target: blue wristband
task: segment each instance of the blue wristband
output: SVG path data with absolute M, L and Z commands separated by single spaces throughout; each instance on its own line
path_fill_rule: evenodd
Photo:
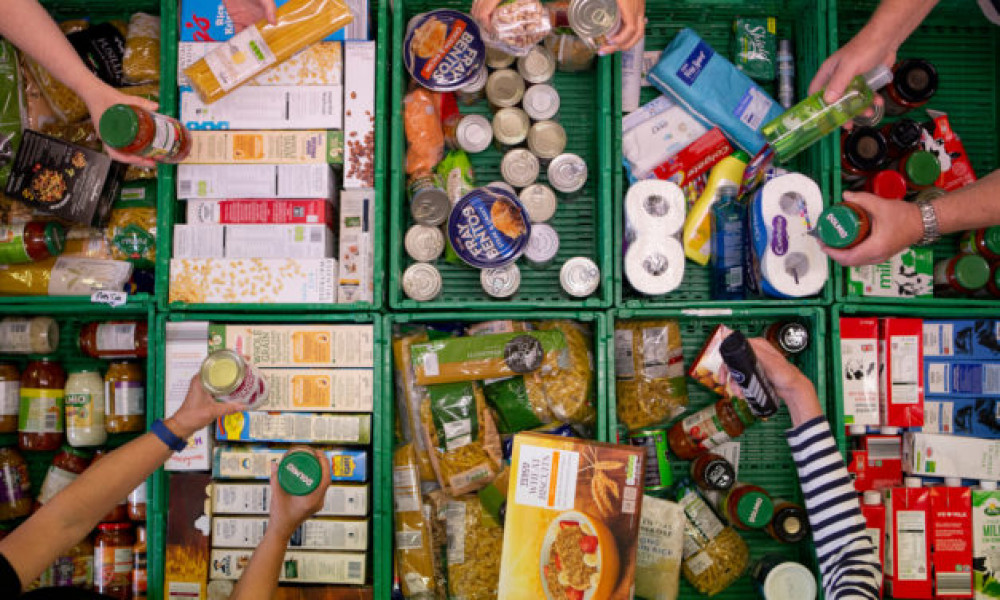
M 175 452 L 181 452 L 186 446 L 188 442 L 184 439 L 179 437 L 175 434 L 164 424 L 162 420 L 158 419 L 150 426 L 150 431 L 156 435 L 162 442 Z

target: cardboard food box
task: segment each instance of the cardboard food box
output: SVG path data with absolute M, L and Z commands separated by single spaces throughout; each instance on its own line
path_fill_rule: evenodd
M 972 520 L 971 489 L 963 487 L 935 487 L 930 489 L 930 514 L 932 559 L 934 578 L 935 598 L 973 598 L 972 547 Z
M 997 571 L 996 558 L 1000 550 L 1000 493 L 993 484 L 991 489 L 986 489 L 986 485 L 972 491 L 973 572 L 973 580 L 977 599 L 1000 598 L 1000 575 Z
M 211 487 L 212 514 L 268 515 L 270 508 L 270 485 L 266 483 L 234 483 L 214 482 Z M 331 485 L 327 489 L 323 506 L 314 516 L 364 517 L 369 513 L 369 485 Z
M 228 200 L 187 200 L 187 223 L 194 225 L 229 224 L 324 224 L 331 227 L 334 223 L 334 204 L 328 199 L 232 199 Z
M 240 352 L 253 364 L 259 367 L 344 368 L 370 368 L 374 366 L 374 329 L 372 324 L 350 325 L 315 325 L 309 324 L 291 325 L 247 324 L 236 325 L 214 323 L 210 326 L 209 351 L 227 348 Z
M 371 302 L 373 298 L 373 273 L 374 251 L 373 232 L 375 193 L 373 189 L 343 190 L 340 199 L 340 208 L 339 231 L 340 251 L 338 258 L 340 265 L 338 288 L 338 303 L 348 303 L 363 301 Z
M 219 225 L 198 225 L 176 224 L 173 229 L 173 259 L 202 259 L 206 258 L 225 259 L 225 226 Z
M 927 393 L 941 395 L 971 397 L 1000 397 L 1000 363 L 972 361 L 944 361 L 928 359 L 924 361 L 925 378 Z
M 274 448 L 255 446 L 226 446 L 215 449 L 212 465 L 212 476 L 216 479 L 245 479 L 268 480 L 271 475 L 271 465 L 277 465 L 286 452 L 286 448 Z M 369 469 L 367 451 L 360 449 L 338 448 L 324 451 L 331 462 L 331 481 L 338 483 L 363 483 L 368 481 Z
M 922 320 L 918 319 L 904 318 L 881 318 L 879 322 L 879 358 L 881 421 L 883 425 L 894 427 L 918 427 L 923 425 L 924 377 L 922 344 L 923 334 Z
M 881 425 L 879 404 L 878 349 L 878 320 L 870 318 L 853 318 L 841 317 L 840 322 L 841 337 L 840 346 L 842 371 L 839 375 L 842 381 L 844 422 L 847 426 L 877 426 Z
M 374 133 L 375 111 L 375 80 L 376 42 L 350 41 L 344 44 L 344 62 L 347 67 L 345 71 L 343 128 L 345 145 L 344 154 L 344 169 L 343 188 L 348 189 L 374 187 L 374 166 L 375 146 Z
M 342 129 L 344 125 L 343 101 L 344 89 L 340 86 L 258 86 L 235 89 L 219 100 L 206 105 L 192 88 L 180 88 L 180 120 L 189 130 L 214 129 Z
M 208 354 L 207 344 L 209 323 L 204 321 L 166 322 L 165 327 L 164 358 L 165 374 L 163 397 L 165 406 L 164 411 L 165 418 L 171 416 L 180 408 L 186 398 L 191 379 L 200 372 L 201 365 Z M 163 466 L 168 471 L 204 471 L 211 468 L 212 442 L 209 427 L 204 427 L 193 434 L 187 441 L 187 445 L 182 451 L 171 454 Z
M 211 476 L 207 473 L 174 473 L 169 475 L 169 484 L 171 490 L 184 490 L 185 493 L 170 493 L 165 539 L 164 582 L 163 596 L 167 600 L 184 600 L 203 599 L 207 597 L 206 585 L 209 573 L 209 545 L 210 521 L 206 513 L 207 489 L 211 482 Z
M 198 303 L 242 303 L 247 304 L 300 303 L 333 304 L 336 300 L 337 261 L 333 259 L 276 259 L 180 258 L 170 260 L 169 302 Z
M 710 336 L 689 368 L 688 375 L 700 384 L 717 394 L 724 397 L 743 397 L 743 393 L 738 383 L 732 378 L 720 352 L 721 343 L 734 331 L 724 325 L 718 325 Z
M 333 130 L 279 131 L 195 131 L 190 132 L 193 147 L 183 163 L 196 164 L 333 164 L 342 163 L 343 141 L 342 132 Z
M 330 228 L 321 224 L 285 225 L 195 225 L 179 224 L 174 226 L 173 240 L 174 244 L 173 258 L 279 259 L 284 258 L 309 260 L 333 257 L 334 236 Z
M 275 593 L 274 600 L 373 600 L 373 588 L 369 586 L 364 587 L 350 586 L 283 586 L 279 585 Z M 219 584 L 225 583 L 232 585 L 231 581 L 216 580 L 210 583 Z
M 872 541 L 877 559 L 879 563 L 880 573 L 884 572 L 884 564 L 885 558 L 884 553 L 885 545 L 886 509 L 882 493 L 875 491 L 863 492 L 864 500 L 861 505 L 862 516 L 865 521 L 865 529 Z M 880 581 L 879 595 L 881 599 L 882 585 Z
M 260 369 L 261 374 L 268 383 L 268 400 L 257 409 L 264 411 L 329 412 L 369 412 L 373 409 L 374 372 L 369 369 Z
M 349 444 L 369 444 L 371 440 L 371 415 L 365 414 L 335 415 L 326 414 L 246 412 L 227 415 L 218 419 L 216 425 L 216 439 L 222 441 Z
M 887 522 L 887 544 L 885 562 L 885 584 L 892 597 L 921 600 L 932 598 L 933 590 L 930 556 L 930 514 L 929 489 L 920 487 L 897 487 L 888 491 L 886 516 Z
M 927 110 L 928 116 L 933 120 L 934 128 L 932 133 L 926 127 L 922 133 L 921 144 L 924 150 L 932 153 L 938 158 L 941 165 L 941 173 L 934 186 L 947 191 L 953 191 L 976 181 L 976 176 L 963 143 L 951 126 L 947 114 L 937 111 Z
M 981 398 L 974 401 L 972 424 L 972 434 L 978 437 L 993 439 L 1000 439 L 1000 399 L 996 398 Z
M 861 296 L 890 297 L 933 297 L 933 252 L 930 248 L 912 247 L 879 264 L 848 268 L 848 295 Z
M 289 551 L 285 553 L 278 581 L 297 583 L 359 585 L 365 583 L 367 559 L 366 553 Z M 216 550 L 212 549 L 209 565 L 211 579 L 239 580 L 252 555 L 252 550 Z
M 925 358 L 962 360 L 966 359 L 983 360 L 1000 360 L 1000 321 L 992 319 L 960 320 L 935 320 L 924 320 L 923 334 L 924 354 Z
M 185 164 L 177 166 L 177 199 L 275 198 L 332 198 L 335 190 L 335 179 L 333 171 L 329 165 L 319 164 L 293 165 L 198 165 Z
M 367 519 L 323 519 L 307 519 L 298 527 L 289 540 L 288 547 L 305 550 L 322 550 L 363 551 L 368 549 L 368 535 L 369 523 Z M 270 517 L 264 517 L 216 517 L 212 519 L 212 546 L 218 548 L 254 548 L 262 542 Z
M 506 522 L 517 525 L 505 527 L 498 596 L 507 600 L 536 600 L 540 598 L 566 597 L 567 593 L 611 600 L 627 600 L 631 598 L 635 572 L 642 497 L 644 453 L 642 449 L 553 436 L 527 433 L 515 435 Z
M 903 470 L 902 437 L 893 435 L 867 435 L 862 438 L 861 448 L 853 451 L 851 455 L 851 462 L 847 465 L 848 472 L 853 476 L 856 490 L 860 492 L 885 489 L 901 485 L 903 481 Z
M 231 38 L 235 33 L 235 27 L 227 11 L 223 0 L 182 0 L 180 8 L 180 41 L 185 42 L 223 42 Z M 346 39 L 369 39 L 368 0 L 346 0 L 354 21 L 327 37 L 323 41 L 340 41 Z M 289 0 L 276 0 L 276 6 L 281 6 Z
M 925 418 L 923 427 L 918 430 L 924 433 L 932 433 L 971 436 L 977 435 L 974 422 L 978 417 L 976 410 L 976 401 L 968 398 L 934 397 L 929 396 L 925 399 L 924 408 Z
M 904 471 L 911 475 L 920 476 L 955 477 L 978 480 L 995 481 L 1000 480 L 1000 441 L 979 438 L 912 432 L 904 434 L 903 449 Z
M 342 43 L 338 41 L 324 41 L 312 45 L 297 53 L 287 60 L 272 67 L 244 84 L 245 86 L 290 85 L 343 85 L 343 75 Z M 183 42 L 178 43 L 178 64 L 177 83 L 179 87 L 192 86 L 184 71 L 189 67 L 217 48 L 222 43 L 212 42 Z

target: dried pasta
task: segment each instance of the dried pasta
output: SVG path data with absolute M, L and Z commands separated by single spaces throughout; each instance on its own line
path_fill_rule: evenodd
M 394 522 L 396 562 L 401 588 L 406 599 L 430 600 L 437 596 L 433 549 L 430 528 L 425 516 L 424 506 L 418 477 L 415 452 L 413 444 L 406 444 L 395 449 L 393 464 Z
M 445 505 L 448 540 L 447 565 L 449 596 L 450 600 L 495 600 L 497 596 L 503 537 L 503 529 L 484 510 L 477 496 L 455 498 Z
M 160 75 L 160 18 L 144 13 L 136 13 L 131 18 L 128 24 L 123 61 L 123 75 L 126 83 L 137 84 L 159 81 Z
M 25 63 L 53 113 L 64 123 L 73 123 L 86 119 L 89 114 L 86 104 L 78 95 L 53 76 L 49 71 L 32 59 L 25 57 Z
M 718 516 L 691 484 L 688 482 L 679 486 L 677 494 L 678 502 L 683 509 L 686 517 L 682 572 L 686 580 L 701 593 L 712 596 L 722 591 L 742 576 L 749 562 L 749 550 L 746 543 L 734 529 L 723 524 Z
M 615 331 L 615 367 L 617 383 L 617 412 L 619 421 L 632 430 L 665 424 L 682 413 L 688 402 L 683 359 L 683 349 L 678 322 L 671 320 L 652 321 L 624 321 L 617 323 Z
M 566 344 L 565 350 L 556 355 L 554 365 L 548 354 L 539 373 L 552 414 L 559 420 L 576 425 L 590 426 L 595 423 L 596 417 L 592 347 L 590 335 L 581 324 L 567 320 L 551 320 L 536 323 L 536 328 L 541 331 L 557 331 L 562 333 Z
M 396 396 L 402 439 L 413 444 L 421 481 L 437 481 L 430 460 L 424 436 L 420 435 L 421 426 L 420 415 L 420 406 L 426 392 L 424 388 L 415 384 L 415 377 L 410 359 L 410 346 L 415 343 L 420 343 L 428 341 L 426 330 L 422 328 L 416 331 L 399 334 L 393 339 L 393 355 L 395 370 Z

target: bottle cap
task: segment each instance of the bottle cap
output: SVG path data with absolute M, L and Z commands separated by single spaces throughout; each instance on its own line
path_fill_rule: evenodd
M 977 290 L 985 286 L 990 277 L 990 268 L 986 259 L 978 255 L 963 255 L 956 261 L 954 269 L 955 273 L 955 277 L 961 287 L 970 290 Z
M 737 150 L 731 154 L 731 157 L 737 159 L 744 163 L 749 163 L 750 157 L 748 153 L 742 150 Z
M 282 459 L 278 468 L 278 483 L 285 492 L 297 496 L 305 496 L 317 489 L 321 483 L 322 473 L 322 466 L 317 457 L 311 452 L 299 450 L 287 453 Z
M 132 107 L 121 104 L 116 104 L 106 110 L 100 118 L 99 127 L 100 136 L 105 143 L 115 148 L 125 147 L 133 143 L 138 133 L 139 121 L 136 111 Z
M 906 59 L 896 64 L 892 81 L 894 89 L 901 99 L 912 104 L 921 104 L 928 101 L 936 93 L 938 86 L 938 75 L 936 69 L 930 62 L 920 59 Z
M 906 477 L 904 480 L 904 487 L 909 488 L 918 488 L 923 487 L 923 483 L 920 477 Z
M 982 236 L 983 236 L 984 244 L 988 250 L 994 254 L 1000 255 L 1000 226 L 993 226 L 984 230 Z
M 712 489 L 723 491 L 730 489 L 735 482 L 736 475 L 734 467 L 723 457 L 719 456 L 710 460 L 709 464 L 704 468 L 704 478 Z
M 55 222 L 50 222 L 45 224 L 44 231 L 44 235 L 46 248 L 50 255 L 54 257 L 61 255 L 65 247 L 66 237 L 66 230 L 64 226 Z
M 945 477 L 944 480 L 944 485 L 947 487 L 962 487 L 962 482 L 961 478 L 957 477 Z
M 759 529 L 765 527 L 770 521 L 773 515 L 774 509 L 773 502 L 765 493 L 757 491 L 750 491 L 739 498 L 736 508 L 736 513 L 740 521 L 746 526 L 753 529 Z
M 980 489 L 990 491 L 997 490 L 997 481 L 980 481 L 980 486 L 979 484 Z
M 907 150 L 913 147 L 920 141 L 923 131 L 923 127 L 915 121 L 911 119 L 902 119 L 892 125 L 888 131 L 888 141 L 900 150 Z
M 862 219 L 851 206 L 840 203 L 832 206 L 823 211 L 817 223 L 817 228 L 820 240 L 826 245 L 832 248 L 845 248 L 855 243 L 862 234 Z
M 870 191 L 874 194 L 882 198 L 889 199 L 902 199 L 906 196 L 907 188 L 905 179 L 898 171 L 884 170 L 875 174 L 870 180 Z
M 864 491 L 863 498 L 863 504 L 873 506 L 882 504 L 882 496 L 880 492 L 875 490 Z
M 884 65 L 879 65 L 874 68 L 863 75 L 865 81 L 870 89 L 874 90 L 878 90 L 884 87 L 893 81 L 893 71 Z
M 935 155 L 929 152 L 920 150 L 912 153 L 905 161 L 905 170 L 907 178 L 917 186 L 931 186 L 937 180 L 941 173 L 941 168 L 940 163 Z

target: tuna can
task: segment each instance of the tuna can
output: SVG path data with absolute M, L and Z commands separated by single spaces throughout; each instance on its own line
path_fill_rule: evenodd
M 542 268 L 552 263 L 557 256 L 560 244 L 560 238 L 555 229 L 546 224 L 537 224 L 532 226 L 532 231 L 523 257 L 532 267 Z
M 305 496 L 316 490 L 321 484 L 323 480 L 322 464 L 313 452 L 304 450 L 294 450 L 287 452 L 278 465 L 278 483 L 282 490 L 291 495 L 298 496 Z
M 403 275 L 402 282 L 403 291 L 410 299 L 420 302 L 425 302 L 433 300 L 439 296 L 444 285 L 439 270 L 429 263 L 415 263 L 406 269 Z
M 538 84 L 530 87 L 526 90 L 522 99 L 522 107 L 532 120 L 539 121 L 551 120 L 556 116 L 559 110 L 561 101 L 559 94 L 553 86 L 546 84 Z
M 483 187 L 492 188 L 496 188 L 511 195 L 517 196 L 517 192 L 511 185 L 504 181 L 495 181 L 488 184 Z
M 489 75 L 486 85 L 485 92 L 491 106 L 495 110 L 516 106 L 522 99 L 525 91 L 525 82 L 517 72 L 511 69 L 501 69 Z
M 456 128 L 456 143 L 459 148 L 470 154 L 475 154 L 485 151 L 493 141 L 493 130 L 489 121 L 481 115 L 467 115 L 460 120 Z
M 564 153 L 552 159 L 548 166 L 547 171 L 548 182 L 555 191 L 565 194 L 574 194 L 583 188 L 587 180 L 588 174 L 587 163 L 577 155 L 569 153 Z
M 451 205 L 446 190 L 442 187 L 440 178 L 434 175 L 426 175 L 418 177 L 411 178 L 408 188 L 411 215 L 415 222 L 423 225 L 438 226 L 444 223 L 447 219 L 451 209 Z
M 440 257 L 444 250 L 445 243 L 444 236 L 440 228 L 417 224 L 411 227 L 405 235 L 404 246 L 409 256 L 417 262 L 431 262 Z
M 547 82 L 553 77 L 556 69 L 556 59 L 552 52 L 542 45 L 536 45 L 530 49 L 528 54 L 517 59 L 517 71 L 526 83 L 531 84 L 539 84 Z
M 435 10 L 414 16 L 408 24 L 403 47 L 403 62 L 410 75 L 417 83 L 431 90 L 441 92 L 458 90 L 472 82 L 482 68 L 487 49 L 481 38 L 479 26 L 469 15 L 453 10 Z
M 537 180 L 540 169 L 539 161 L 534 154 L 524 148 L 516 148 L 506 153 L 501 162 L 500 168 L 501 174 L 505 181 L 515 188 L 523 188 L 529 186 Z
M 474 79 L 467 85 L 461 88 L 455 92 L 455 97 L 458 102 L 468 106 L 473 105 L 485 97 L 485 90 L 489 74 L 488 69 L 484 66 L 480 70 Z
M 480 275 L 481 284 L 485 292 L 491 297 L 504 299 L 512 296 L 518 291 L 521 280 L 520 270 L 515 262 L 502 267 L 485 269 L 481 270 Z
M 219 402 L 232 402 L 245 405 L 248 410 L 253 410 L 265 403 L 269 394 L 267 382 L 256 368 L 250 364 L 237 352 L 226 348 L 212 352 L 203 362 L 200 370 L 201 382 L 205 389 Z
M 524 188 L 520 193 L 519 197 L 523 206 L 527 212 L 532 223 L 542 223 L 548 221 L 554 216 L 557 206 L 557 202 L 555 194 L 549 186 L 539 183 L 535 183 Z
M 516 261 L 523 253 L 531 233 L 531 227 L 526 213 L 516 196 L 495 188 L 480 188 L 469 193 L 458 202 L 452 210 L 448 221 L 447 240 L 460 259 L 469 265 L 481 269 L 501 267 Z
M 530 128 L 527 138 L 528 149 L 537 157 L 541 163 L 546 165 L 565 151 L 567 136 L 563 127 L 555 121 L 548 120 L 537 122 Z
M 530 127 L 530 119 L 524 111 L 518 108 L 503 108 L 494 115 L 492 124 L 494 141 L 498 149 L 503 152 L 519 146 L 526 140 Z
M 496 70 L 508 68 L 515 63 L 516 57 L 506 53 L 499 49 L 488 46 L 486 48 L 485 63 L 488 68 Z
M 750 566 L 750 577 L 760 596 L 766 600 L 815 600 L 817 593 L 817 586 L 814 574 L 803 565 L 776 554 L 766 554 Z
M 608 38 L 612 37 L 621 27 L 621 19 L 616 0 L 570 0 L 567 18 L 570 26 L 581 40 L 593 49 L 597 49 L 608 43 Z
M 587 297 L 594 293 L 600 285 L 600 271 L 594 261 L 585 257 L 573 257 L 562 266 L 560 273 L 560 282 L 565 292 L 574 297 Z
M 646 454 L 644 477 L 644 492 L 654 493 L 667 491 L 673 486 L 673 475 L 667 454 L 668 442 L 666 429 L 647 428 L 630 433 L 627 438 L 630 445 L 643 448 Z

